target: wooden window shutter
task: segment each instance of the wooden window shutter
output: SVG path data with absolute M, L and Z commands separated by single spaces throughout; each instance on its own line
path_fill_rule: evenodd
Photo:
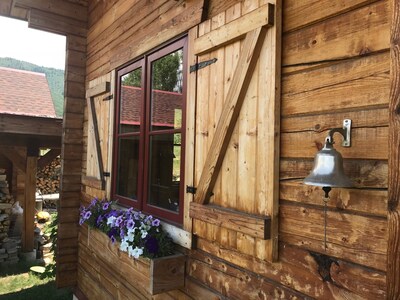
M 100 78 L 91 82 L 92 87 L 88 89 L 86 94 L 88 114 L 87 147 L 86 174 L 83 178 L 83 185 L 104 192 L 96 193 L 102 197 L 109 196 L 110 185 L 106 183 L 106 178 L 110 176 L 110 165 L 112 148 L 113 108 L 113 97 L 111 91 L 112 86 L 111 81 L 112 74 L 107 74 L 106 78 Z
M 277 234 L 279 160 L 280 78 L 280 32 L 275 24 L 276 16 L 275 6 L 271 4 L 243 8 L 239 2 L 237 5 L 192 29 L 189 33 L 189 62 L 192 66 L 188 86 L 187 146 L 186 184 L 196 187 L 195 195 L 187 196 L 190 202 L 190 216 L 193 220 L 193 233 L 203 239 L 216 240 L 223 245 L 240 245 L 245 239 L 247 247 L 258 257 L 271 261 L 277 260 L 278 245 Z

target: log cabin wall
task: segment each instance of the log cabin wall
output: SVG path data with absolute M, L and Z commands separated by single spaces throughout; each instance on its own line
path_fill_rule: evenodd
M 204 231 L 196 241 L 197 250 L 192 250 L 189 255 L 185 288 L 154 297 L 176 299 L 182 298 L 209 299 L 271 299 L 383 299 L 386 295 L 387 208 L 388 164 L 388 109 L 390 85 L 389 72 L 389 33 L 390 9 L 388 1 L 354 1 L 340 5 L 333 1 L 300 1 L 290 0 L 283 3 L 281 132 L 280 172 L 279 259 L 273 263 L 258 257 L 253 247 L 226 243 L 212 233 Z M 112 83 L 115 69 L 197 24 L 186 20 L 201 8 L 200 1 L 160 1 L 149 4 L 145 1 L 90 1 L 89 6 L 89 20 L 87 74 L 87 90 L 107 81 Z M 328 206 L 327 233 L 328 249 L 324 250 L 324 230 L 322 193 L 320 189 L 303 185 L 300 181 L 311 171 L 314 154 L 321 148 L 328 130 L 333 127 L 340 127 L 344 118 L 353 119 L 352 148 L 336 147 L 345 157 L 345 170 L 357 186 L 352 189 L 333 189 Z M 120 270 L 112 269 L 112 263 L 100 260 L 87 246 L 87 235 L 82 231 L 79 254 L 78 286 L 84 294 L 100 298 L 127 297 L 132 299 L 146 297 L 121 276 Z M 246 8 L 259 1 L 213 1 L 208 1 L 208 10 L 203 14 L 209 20 L 236 4 Z M 83 168 L 83 175 L 91 175 L 95 171 L 87 168 L 90 157 L 90 118 L 87 109 L 85 113 Z M 107 191 L 89 184 L 84 187 L 84 194 L 87 198 L 107 195 Z M 96 110 L 107 116 L 110 104 L 99 103 L 103 96 L 96 101 Z M 107 124 L 101 125 L 103 137 L 111 137 L 112 131 Z M 103 166 L 110 166 L 110 153 L 102 152 Z M 166 22 L 161 27 L 145 25 L 154 22 Z M 174 26 L 178 12 L 182 26 Z M 138 31 L 143 25 L 147 30 Z
M 29 27 L 64 35 L 67 37 L 66 52 L 64 103 L 64 109 L 62 133 L 61 172 L 59 214 L 59 219 L 57 261 L 57 283 L 58 287 L 75 285 L 77 276 L 78 246 L 78 224 L 81 186 L 83 121 L 85 91 L 87 14 L 87 0 L 46 0 L 42 1 L 30 0 L 5 0 L 0 2 L 0 15 L 28 21 Z M 17 178 L 17 186 L 19 181 Z
M 221 297 L 235 298 L 238 294 L 245 298 L 269 297 L 286 299 L 291 297 L 329 299 L 384 299 L 386 295 L 387 203 L 388 167 L 388 108 L 390 84 L 389 75 L 389 31 L 390 9 L 388 1 L 356 1 L 342 6 L 333 1 L 283 1 L 281 134 L 279 244 L 279 262 L 271 264 L 221 244 L 210 238 L 199 238 L 197 246 L 200 251 L 193 251 L 189 262 L 186 292 L 205 298 L 210 289 Z M 324 251 L 324 233 L 322 191 L 318 188 L 306 186 L 300 181 L 311 171 L 314 155 L 322 146 L 328 129 L 340 126 L 345 118 L 353 119 L 352 148 L 337 147 L 345 159 L 345 170 L 357 186 L 353 189 L 333 189 L 328 209 L 328 250 Z M 208 18 L 211 18 L 238 1 L 210 1 Z

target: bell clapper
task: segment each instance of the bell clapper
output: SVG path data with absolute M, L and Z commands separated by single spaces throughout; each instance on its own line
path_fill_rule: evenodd
M 331 192 L 331 187 L 326 187 L 328 186 L 321 188 L 324 190 L 325 194 L 323 198 L 324 204 L 324 244 L 325 252 L 327 249 L 327 204 L 330 198 L 329 195 L 330 190 Z

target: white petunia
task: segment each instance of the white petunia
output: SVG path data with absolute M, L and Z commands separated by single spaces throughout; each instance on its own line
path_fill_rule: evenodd
M 133 257 L 137 259 L 138 258 L 143 254 L 143 249 L 141 248 L 136 247 L 132 250 L 131 254 Z
M 146 238 L 146 237 L 148 234 L 148 232 L 144 230 L 142 230 L 141 233 L 141 237 L 142 239 Z
M 134 234 L 130 233 L 127 235 L 127 239 L 129 242 L 133 242 L 134 240 Z
M 114 226 L 116 219 L 116 217 L 115 216 L 112 216 L 108 217 L 107 221 L 107 225 L 110 225 L 112 227 Z
M 123 240 L 120 245 L 120 250 L 126 252 L 128 251 L 129 243 L 128 245 L 127 241 Z
M 132 256 L 133 248 L 131 245 L 127 247 L 129 248 L 127 250 L 128 254 L 130 258 Z

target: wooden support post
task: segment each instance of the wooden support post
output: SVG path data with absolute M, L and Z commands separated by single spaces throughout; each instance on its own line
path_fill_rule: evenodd
M 38 153 L 38 148 L 28 148 L 25 176 L 26 176 L 25 185 L 25 193 L 24 214 L 23 212 L 24 220 L 24 224 L 23 247 L 23 252 L 29 252 L 33 251 L 34 247 L 34 226 L 35 204 L 36 180 Z
M 400 299 L 400 207 L 399 203 L 400 193 L 400 136 L 399 132 L 400 128 L 400 0 L 391 0 L 391 20 L 390 61 L 390 76 L 391 84 L 389 104 L 389 166 L 388 189 L 388 241 L 387 264 L 387 299 Z

